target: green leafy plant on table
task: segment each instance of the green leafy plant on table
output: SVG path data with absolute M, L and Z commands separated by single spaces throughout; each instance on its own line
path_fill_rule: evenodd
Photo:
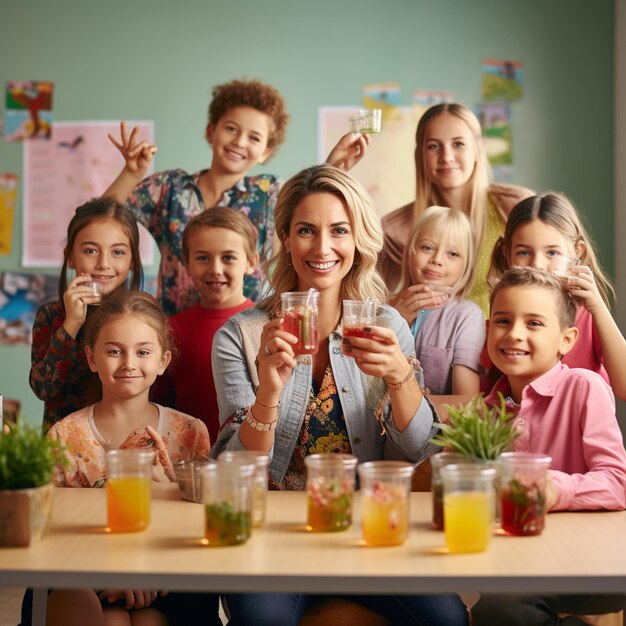
M 57 466 L 67 463 L 64 446 L 55 440 L 48 439 L 42 435 L 41 430 L 20 419 L 16 424 L 8 424 L 8 429 L 0 433 L 0 546 L 27 546 L 42 536 L 48 524 L 51 513 L 53 490 L 52 479 Z
M 503 395 L 499 393 L 500 405 L 488 406 L 483 396 L 477 396 L 464 405 L 453 406 L 449 405 L 445 407 L 449 414 L 449 422 L 436 424 L 440 431 L 431 441 L 453 452 L 457 452 L 481 460 L 495 460 L 502 452 L 512 449 L 514 441 L 521 435 L 514 427 L 514 413 L 507 407 Z

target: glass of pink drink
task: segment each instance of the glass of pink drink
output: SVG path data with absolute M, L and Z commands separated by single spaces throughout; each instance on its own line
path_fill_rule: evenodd
M 283 318 L 282 329 L 294 335 L 299 340 L 292 346 L 295 356 L 315 354 L 318 350 L 318 302 L 319 292 L 313 289 L 305 292 L 288 292 L 281 294 L 281 310 Z
M 359 301 L 347 300 L 343 300 L 342 334 L 343 338 L 358 337 L 368 337 L 371 335 L 365 329 L 376 324 L 376 317 L 377 303 L 372 300 Z M 345 342 L 342 346 L 342 353 L 349 357 L 351 355 L 345 352 Z

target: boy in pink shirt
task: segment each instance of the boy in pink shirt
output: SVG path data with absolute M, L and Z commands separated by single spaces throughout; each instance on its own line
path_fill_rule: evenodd
M 552 460 L 546 506 L 547 510 L 623 510 L 626 506 L 626 457 L 621 432 L 615 416 L 615 402 L 611 388 L 597 373 L 584 369 L 572 369 L 561 363 L 561 357 L 574 347 L 579 331 L 574 325 L 577 307 L 574 300 L 557 278 L 545 272 L 528 267 L 515 267 L 506 272 L 491 294 L 491 315 L 488 323 L 487 346 L 490 359 L 504 374 L 487 397 L 487 402 L 498 402 L 498 391 L 506 397 L 516 413 L 516 428 L 522 433 L 515 443 L 516 450 L 549 454 Z M 476 626 L 483 624 L 585 624 L 573 615 L 560 622 L 558 613 L 595 614 L 620 610 L 624 605 L 624 596 L 483 596 L 472 610 Z

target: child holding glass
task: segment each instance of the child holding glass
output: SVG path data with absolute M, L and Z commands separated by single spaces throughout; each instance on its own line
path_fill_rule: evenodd
M 552 458 L 545 505 L 547 511 L 622 510 L 626 507 L 626 457 L 621 432 L 615 416 L 615 401 L 611 389 L 597 373 L 583 368 L 569 368 L 561 360 L 575 345 L 579 332 L 574 325 L 577 307 L 573 297 L 557 278 L 546 272 L 528 267 L 516 267 L 506 272 L 494 288 L 491 297 L 491 315 L 488 323 L 487 344 L 490 358 L 503 375 L 486 399 L 490 403 L 499 404 L 499 393 L 503 394 L 515 416 L 515 426 L 522 434 L 515 442 L 515 450 L 546 454 Z M 506 624 L 530 626 L 550 623 L 585 624 L 575 616 L 559 622 L 558 613 L 593 614 L 616 611 L 624 607 L 624 595 L 606 596 L 512 596 L 486 595 L 471 609 L 476 625 Z

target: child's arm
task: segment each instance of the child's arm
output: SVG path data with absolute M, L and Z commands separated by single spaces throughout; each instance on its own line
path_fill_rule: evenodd
M 452 372 L 452 393 L 456 395 L 469 395 L 474 396 L 479 393 L 479 386 L 480 380 L 478 372 L 464 365 L 453 365 Z
M 626 400 L 626 359 L 626 341 L 599 292 L 590 267 L 580 265 L 572 269 L 577 277 L 569 277 L 567 284 L 568 290 L 576 297 L 580 299 L 591 315 L 600 339 L 603 363 L 608 373 L 612 389 L 616 396 L 622 400 Z
M 326 162 L 334 166 L 347 172 L 351 170 L 363 157 L 370 141 L 370 137 L 367 133 L 361 134 L 356 134 L 350 132 L 341 137 L 341 138 L 327 157 Z
M 103 194 L 104 197 L 114 197 L 119 203 L 124 203 L 134 188 L 145 176 L 158 149 L 155 145 L 150 144 L 146 141 L 137 141 L 138 127 L 134 127 L 129 137 L 127 133 L 126 123 L 122 121 L 120 126 L 121 134 L 121 142 L 117 141 L 112 135 L 108 134 L 109 139 L 121 153 L 125 161 L 125 165 L 121 172 Z
M 615 417 L 615 403 L 611 389 L 598 375 L 593 374 L 591 379 L 587 378 L 567 379 L 568 393 L 577 398 L 576 410 L 580 412 L 580 417 L 570 424 L 564 424 L 564 428 L 569 427 L 580 436 L 583 459 L 571 459 L 572 465 L 580 467 L 582 471 L 569 473 L 562 471 L 550 470 L 558 493 L 555 505 L 552 510 L 623 510 L 626 506 L 626 456 L 621 431 Z

